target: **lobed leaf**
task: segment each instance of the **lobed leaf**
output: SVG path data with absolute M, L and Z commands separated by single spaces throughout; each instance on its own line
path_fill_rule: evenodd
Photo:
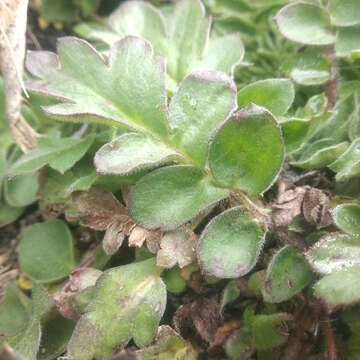
M 172 141 L 197 165 L 203 167 L 205 164 L 208 148 L 208 140 L 210 135 L 218 125 L 222 123 L 236 108 L 236 85 L 229 77 L 219 72 L 199 70 L 192 73 L 182 81 L 178 90 L 171 100 L 169 108 L 169 121 Z
M 264 107 L 276 116 L 284 115 L 290 109 L 295 97 L 295 91 L 293 83 L 287 79 L 268 79 L 262 80 L 250 84 L 241 89 L 238 93 L 238 102 L 240 107 L 245 107 L 253 103 L 259 106 Z
M 159 275 L 159 271 L 153 258 L 144 261 L 113 268 L 103 273 L 96 284 L 96 289 L 91 302 L 86 309 L 85 313 L 78 322 L 68 346 L 68 355 L 74 360 L 108 359 L 115 349 L 124 348 L 133 337 L 136 346 L 143 347 L 149 344 L 155 336 L 159 322 L 164 312 L 166 303 L 166 288 Z
M 34 224 L 27 227 L 22 234 L 19 247 L 19 256 L 20 268 L 31 278 L 38 282 L 47 283 L 62 279 L 68 275 L 75 266 L 73 243 L 72 235 L 66 224 L 60 220 L 50 220 L 43 223 Z
M 49 55 L 42 52 L 30 52 L 27 61 L 28 71 L 37 78 L 28 82 L 28 89 L 40 93 L 62 100 L 61 103 L 44 107 L 45 112 L 59 119 L 74 121 L 80 120 L 105 122 L 111 125 L 121 126 L 153 133 L 159 136 L 166 135 L 166 116 L 165 69 L 163 60 L 155 56 L 151 44 L 140 38 L 128 36 L 115 43 L 111 48 L 107 61 L 89 44 L 85 41 L 72 37 L 61 38 L 58 42 L 58 59 L 52 54 L 51 58 L 55 65 L 41 69 L 41 64 L 48 62 Z
M 262 193 L 270 187 L 277 177 L 282 165 L 284 156 L 283 140 L 280 127 L 270 112 L 263 108 L 253 105 L 251 105 L 246 108 L 236 113 L 221 126 L 214 135 L 210 143 L 209 160 L 209 164 L 211 172 L 217 183 L 224 187 L 239 189 L 254 194 Z
M 196 251 L 201 270 L 204 274 L 218 277 L 219 278 L 235 278 L 243 276 L 249 272 L 255 265 L 262 249 L 265 239 L 265 232 L 256 221 L 249 216 L 244 209 L 240 207 L 236 207 L 226 211 L 211 220 L 202 233 L 197 245 Z
M 275 303 L 279 303 L 288 300 L 301 291 L 313 280 L 313 276 L 309 266 L 302 255 L 298 254 L 291 246 L 285 246 L 274 255 L 268 267 L 262 290 L 263 297 L 266 302 Z
M 136 223 L 148 229 L 154 229 L 161 228 L 167 230 L 173 229 L 189 221 L 201 212 L 227 197 L 229 193 L 228 190 L 218 188 L 211 184 L 211 179 L 205 176 L 200 169 L 191 166 L 183 165 L 165 167 L 154 171 L 146 175 L 136 184 L 132 193 L 131 193 L 129 206 L 130 210 L 130 214 Z
M 330 45 L 335 43 L 335 35 L 330 25 L 330 17 L 327 11 L 323 8 L 317 5 L 306 2 L 300 1 L 283 7 L 276 16 L 277 25 L 282 35 L 290 40 L 307 45 Z
M 126 133 L 106 144 L 97 151 L 94 160 L 95 167 L 97 172 L 102 174 L 125 175 L 144 169 L 150 169 L 182 159 L 181 154 L 162 143 L 146 135 L 134 133 Z

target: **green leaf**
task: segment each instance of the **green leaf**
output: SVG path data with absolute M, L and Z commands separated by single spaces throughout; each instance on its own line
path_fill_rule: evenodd
M 180 81 L 191 72 L 194 67 L 200 60 L 203 54 L 209 32 L 210 22 L 205 15 L 205 9 L 200 0 L 185 0 L 177 2 L 172 18 L 170 20 L 169 36 L 168 63 L 168 70 L 171 77 L 176 81 Z
M 118 40 L 128 35 L 141 37 L 149 41 L 153 46 L 157 54 L 165 54 L 166 48 L 167 32 L 164 18 L 159 10 L 147 2 L 143 1 L 128 1 L 121 4 L 108 18 L 107 22 L 111 29 L 117 34 Z
M 276 16 L 277 25 L 282 35 L 290 40 L 307 45 L 332 45 L 335 41 L 335 35 L 330 24 L 330 17 L 328 13 L 325 9 L 314 4 L 302 2 L 290 4 L 281 9 Z
M 30 318 L 29 313 L 30 302 L 28 298 L 19 290 L 15 283 L 11 283 L 4 288 L 4 293 L 0 305 L 0 334 L 6 337 L 15 335 L 21 331 L 26 328 L 27 325 Z
M 336 54 L 339 57 L 349 57 L 353 51 L 356 51 L 360 49 L 359 39 L 360 33 L 360 25 L 355 27 L 342 28 L 338 29 L 338 30 L 335 48 Z
M 20 333 L 9 339 L 9 343 L 14 350 L 17 355 L 22 359 L 23 358 L 27 360 L 37 360 L 36 357 L 39 348 L 41 335 L 41 330 L 40 321 L 33 319 L 28 327 Z
M 159 328 L 157 336 L 154 344 L 147 348 L 137 351 L 137 358 L 140 360 L 153 360 L 157 359 L 168 360 L 194 360 L 198 359 L 197 352 L 193 349 L 191 345 L 184 341 L 179 334 L 177 334 L 170 326 L 164 325 Z
M 342 152 L 338 158 L 328 166 L 332 171 L 336 172 L 336 181 L 344 181 L 360 176 L 360 160 L 359 156 L 360 148 L 360 137 L 352 142 L 350 146 L 348 147 L 346 151 Z
M 288 70 L 290 77 L 298 84 L 306 86 L 322 85 L 330 79 L 330 61 L 317 49 L 309 48 L 304 51 L 295 55 L 295 56 L 286 67 Z
M 358 138 L 360 138 L 360 108 L 359 103 L 355 97 L 355 99 L 354 110 L 350 117 L 349 123 L 348 132 L 349 137 L 352 141 Z
M 37 198 L 37 194 L 39 186 L 38 181 L 38 175 L 39 174 L 35 173 L 30 174 L 16 177 L 16 178 L 8 180 L 4 182 L 4 197 L 8 205 L 15 207 L 25 207 L 35 202 Z
M 165 110 L 166 106 L 165 78 L 164 61 L 155 56 L 151 44 L 140 38 L 129 36 L 119 41 L 111 47 L 107 62 L 91 45 L 84 41 L 73 37 L 61 38 L 58 42 L 59 59 L 53 53 L 39 52 L 30 52 L 27 61 L 27 67 L 31 74 L 37 78 L 28 83 L 29 90 L 45 94 L 52 97 L 64 99 L 61 103 L 44 107 L 45 112 L 61 120 L 74 121 L 96 121 L 102 123 L 150 132 L 160 135 L 166 134 Z
M 324 167 L 330 164 L 345 152 L 349 145 L 349 143 L 345 141 L 337 144 L 333 144 L 333 139 L 329 138 L 325 138 L 317 141 L 308 146 L 301 154 L 300 158 L 298 160 L 290 162 L 291 166 L 297 167 L 308 170 L 315 169 L 319 169 Z
M 73 243 L 72 236 L 67 224 L 60 220 L 49 220 L 49 221 L 28 226 L 24 231 L 21 237 L 19 248 L 19 260 L 21 269 L 31 278 L 36 281 L 45 283 L 59 280 L 65 277 L 72 271 L 75 266 Z
M 321 274 L 329 274 L 336 271 L 351 267 L 355 265 L 360 265 L 360 238 L 354 236 L 337 233 L 333 233 L 323 237 L 312 246 L 306 253 L 306 258 L 314 270 Z
M 228 196 L 228 190 L 217 188 L 211 184 L 211 180 L 207 177 L 197 168 L 190 166 L 170 166 L 156 170 L 145 176 L 136 184 L 130 198 L 130 214 L 136 223 L 148 229 L 154 229 L 161 228 L 167 230 L 173 229 L 189 221 L 200 213 Z
M 293 84 L 289 79 L 267 79 L 265 80 L 261 80 L 250 84 L 246 86 L 238 92 L 238 102 L 240 107 L 244 107 L 252 103 L 267 109 L 276 116 L 284 115 L 289 109 L 294 101 L 295 91 Z
M 94 158 L 94 162 L 97 172 L 103 174 L 126 175 L 141 170 L 150 169 L 182 159 L 182 155 L 158 141 L 145 135 L 133 133 L 125 133 L 99 149 Z
M 8 206 L 10 205 L 0 203 L 0 228 L 5 226 L 15 221 L 21 216 L 24 211 L 24 208 L 14 207 Z
M 251 356 L 255 351 L 253 344 L 251 330 L 246 327 L 242 327 L 242 328 L 238 330 L 233 332 L 228 338 L 225 343 L 224 350 L 231 360 L 243 360 L 251 358 Z
M 312 281 L 313 276 L 309 266 L 302 255 L 298 254 L 291 246 L 285 246 L 274 255 L 268 267 L 262 292 L 265 302 L 278 303 L 288 300 L 301 291 Z
M 51 0 L 42 0 L 41 5 L 41 13 L 47 21 L 51 22 L 70 23 L 76 21 L 77 17 L 77 10 L 75 5 L 72 0 L 58 0 L 55 2 Z
M 159 271 L 153 258 L 145 261 L 113 268 L 103 273 L 97 282 L 92 301 L 88 306 L 85 313 L 78 322 L 68 346 L 68 355 L 74 360 L 108 359 L 113 350 L 123 348 L 133 338 L 136 345 L 142 347 L 148 345 L 155 336 L 159 322 L 164 312 L 166 303 L 166 288 L 159 275 Z
M 263 108 L 253 105 L 251 105 L 246 108 L 236 113 L 221 126 L 215 134 L 210 144 L 209 159 L 209 163 L 210 169 L 215 179 L 221 186 L 243 190 L 255 194 L 261 193 L 268 189 L 274 182 L 282 166 L 284 155 L 283 141 L 280 127 L 270 112 Z
M 310 121 L 306 119 L 291 118 L 287 120 L 280 123 L 281 125 L 284 140 L 284 144 L 286 149 L 286 153 L 288 154 L 296 150 L 301 147 L 308 132 L 310 125 Z
M 264 243 L 265 232 L 256 221 L 251 218 L 242 207 L 237 207 L 226 211 L 216 217 L 207 225 L 198 242 L 196 251 L 201 270 L 204 274 L 218 277 L 219 278 L 237 278 L 245 275 L 255 266 Z
M 327 275 L 317 282 L 314 287 L 315 292 L 315 296 L 324 300 L 330 309 L 333 309 L 339 306 L 346 305 L 351 305 L 360 301 L 360 293 L 358 284 L 360 273 L 360 266 L 355 266 L 350 268 L 346 268 L 342 270 L 334 272 L 329 275 Z
M 210 135 L 218 125 L 222 123 L 236 107 L 236 84 L 228 77 L 221 73 L 213 71 L 196 71 L 191 74 L 181 82 L 179 89 L 172 99 L 169 108 L 169 119 L 172 141 L 181 149 L 199 166 L 204 166 L 206 159 L 208 147 L 208 140 Z
M 236 280 L 230 280 L 225 287 L 222 293 L 221 298 L 221 311 L 223 311 L 226 306 L 227 305 L 237 299 L 240 295 L 240 289 Z
M 287 322 L 294 320 L 291 315 L 286 313 L 275 313 L 277 314 L 265 315 L 256 315 L 253 320 L 252 331 L 253 342 L 256 349 L 261 350 L 271 349 L 272 348 L 277 347 L 285 343 L 288 339 Z
M 72 334 L 75 325 L 74 321 L 64 318 L 58 314 L 54 314 L 44 324 L 42 328 L 42 333 L 40 346 L 38 356 L 38 360 L 52 360 L 58 358 L 65 350 L 68 342 Z
M 336 226 L 343 231 L 349 234 L 356 235 L 360 235 L 360 205 L 354 204 L 342 204 L 337 206 L 334 210 L 333 215 Z
M 11 166 L 8 171 L 11 176 L 15 176 L 19 175 L 28 174 L 40 169 L 46 165 L 48 165 L 61 173 L 63 173 L 68 170 L 78 161 L 84 156 L 93 142 L 94 138 L 93 136 L 88 136 L 83 139 L 67 138 L 43 138 L 39 140 L 38 147 L 23 155 L 13 164 Z
M 358 0 L 329 0 L 329 10 L 331 18 L 331 21 L 334 26 L 351 26 L 360 24 L 360 4 Z
M 228 35 L 211 40 L 209 46 L 206 50 L 203 58 L 199 65 L 199 68 L 209 69 L 221 71 L 231 75 L 233 75 L 234 70 L 235 66 L 243 60 L 245 52 L 244 46 L 239 34 L 226 34 Z
M 162 274 L 162 278 L 166 286 L 168 292 L 176 294 L 179 294 L 183 292 L 186 288 L 186 282 L 181 275 L 181 271 L 179 267 L 174 267 L 171 269 L 165 269 Z

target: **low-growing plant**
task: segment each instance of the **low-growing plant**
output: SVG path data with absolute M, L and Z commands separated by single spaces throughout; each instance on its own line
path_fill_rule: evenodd
M 17 354 L 26 359 L 52 359 L 66 352 L 66 358 L 74 360 L 110 359 L 114 354 L 142 359 L 197 359 L 200 355 L 211 358 L 213 349 L 221 348 L 219 358 L 250 359 L 316 357 L 337 358 L 334 337 L 342 334 L 346 355 L 356 354 L 358 306 L 341 311 L 337 325 L 352 334 L 348 337 L 330 326 L 330 317 L 341 308 L 359 303 L 360 293 L 356 283 L 359 275 L 360 195 L 360 156 L 359 82 L 350 82 L 341 66 L 356 61 L 357 48 L 344 50 L 343 40 L 360 23 L 357 1 L 297 2 L 286 5 L 287 1 L 206 1 L 206 7 L 198 0 L 180 0 L 175 6 L 165 5 L 160 10 L 142 0 L 125 2 L 103 23 L 81 23 L 75 30 L 95 44 L 75 37 L 59 38 L 56 54 L 48 51 L 30 51 L 25 62 L 29 74 L 25 85 L 30 93 L 44 96 L 45 123 L 55 119 L 71 125 L 44 129 L 36 148 L 21 156 L 8 139 L 0 156 L 0 227 L 16 219 L 26 206 L 38 199 L 44 222 L 28 225 L 22 232 L 18 250 L 20 268 L 26 279 L 20 279 L 20 287 L 32 286 L 31 301 L 13 283 L 8 286 L 0 306 L 0 333 Z M 250 33 L 242 38 L 251 55 L 244 59 L 244 45 L 238 33 L 255 26 L 255 19 L 275 35 L 271 39 Z M 272 61 L 257 72 L 263 61 L 256 61 L 252 71 L 248 61 L 257 57 L 257 43 Z M 172 310 L 166 304 L 189 289 L 188 299 Z M 243 70 L 257 80 L 248 84 L 237 80 Z M 304 48 L 280 39 L 281 34 L 293 41 L 311 46 Z M 269 16 L 277 12 L 276 21 L 280 34 L 269 22 Z M 37 114 L 38 97 L 28 104 L 33 114 Z M 206 8 L 215 16 L 211 33 L 208 13 Z M 234 309 L 235 319 L 227 319 L 227 310 Z M 172 316 L 175 330 L 165 324 Z M 193 327 L 202 340 L 192 339 L 194 331 Z M 12 216 L 9 206 L 20 211 Z M 314 329 L 321 326 L 322 338 Z M 271 77 L 273 67 L 280 73 Z M 307 349 L 298 351 L 300 343 Z

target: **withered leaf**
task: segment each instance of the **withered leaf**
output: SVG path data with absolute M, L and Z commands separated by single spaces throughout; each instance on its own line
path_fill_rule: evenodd
M 178 264 L 180 268 L 182 268 L 190 264 L 194 261 L 195 257 L 195 253 L 194 249 L 197 236 L 192 232 L 184 230 L 177 230 L 175 231 L 168 232 L 162 237 L 160 245 L 160 249 L 157 254 L 157 263 L 158 265 L 166 268 L 170 268 Z

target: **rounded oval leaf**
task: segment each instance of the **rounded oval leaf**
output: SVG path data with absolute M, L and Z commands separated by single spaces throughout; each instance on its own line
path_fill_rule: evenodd
M 331 21 L 334 26 L 352 26 L 360 24 L 360 0 L 329 0 L 329 10 L 331 18 Z
M 312 281 L 313 275 L 309 266 L 302 255 L 298 254 L 291 246 L 285 246 L 276 253 L 268 267 L 262 292 L 265 302 L 278 303 L 288 300 L 301 291 Z
M 212 173 L 215 179 L 221 186 L 243 190 L 253 194 L 258 194 L 263 192 L 269 188 L 275 180 L 282 166 L 284 155 L 284 148 L 281 130 L 277 122 L 269 111 L 255 105 L 251 105 L 246 108 L 238 112 L 218 129 L 211 141 L 209 155 L 209 165 Z
M 360 301 L 360 290 L 359 286 L 360 266 L 356 266 L 338 271 L 324 277 L 315 284 L 314 288 L 315 292 L 315 296 L 324 300 L 329 308 L 335 308 L 342 305 L 351 305 Z
M 252 103 L 264 107 L 270 111 L 276 116 L 284 115 L 290 109 L 295 97 L 295 91 L 293 83 L 287 79 L 268 79 L 262 80 L 250 84 L 246 86 L 238 92 L 238 101 L 239 107 L 244 107 Z
M 43 223 L 34 224 L 27 227 L 22 234 L 19 247 L 19 257 L 20 267 L 23 272 L 36 281 L 45 283 L 59 280 L 65 277 L 72 271 L 75 266 L 73 239 L 67 224 L 60 220 L 50 220 Z
M 290 40 L 300 43 L 310 45 L 329 45 L 335 43 L 335 34 L 332 30 L 330 24 L 330 17 L 326 10 L 316 5 L 303 2 L 299 2 L 287 5 L 279 11 L 276 17 L 276 22 L 281 33 Z
M 355 235 L 360 235 L 360 205 L 354 204 L 343 204 L 336 207 L 334 211 L 334 218 L 336 226 L 340 228 L 344 232 Z
M 38 173 L 34 173 L 16 177 L 8 180 L 4 182 L 4 197 L 8 205 L 15 207 L 23 207 L 27 206 L 36 201 L 38 189 L 39 188 L 38 181 Z
M 220 278 L 236 278 L 247 274 L 255 265 L 264 243 L 265 231 L 260 227 L 258 223 L 248 215 L 242 207 L 237 207 L 226 211 L 214 218 L 207 226 L 203 232 L 198 242 L 197 249 L 197 255 L 199 263 L 203 273 Z
M 210 180 L 200 169 L 190 166 L 180 166 L 166 167 L 156 170 L 145 176 L 136 184 L 130 198 L 130 214 L 136 223 L 148 229 L 152 229 L 161 228 L 167 230 L 173 229 L 189 221 L 201 212 L 228 196 L 228 190 L 218 188 L 212 185 Z
M 126 133 L 102 146 L 97 152 L 94 159 L 95 166 L 98 173 L 105 174 L 126 175 L 140 170 L 152 168 L 171 162 L 182 157 L 174 150 L 165 146 L 163 143 L 157 141 L 146 135 L 135 133 Z
M 337 233 L 333 234 L 330 234 L 322 238 L 306 252 L 306 257 L 313 269 L 322 274 L 329 274 L 336 271 L 351 267 L 355 265 L 360 265 L 360 237 Z

